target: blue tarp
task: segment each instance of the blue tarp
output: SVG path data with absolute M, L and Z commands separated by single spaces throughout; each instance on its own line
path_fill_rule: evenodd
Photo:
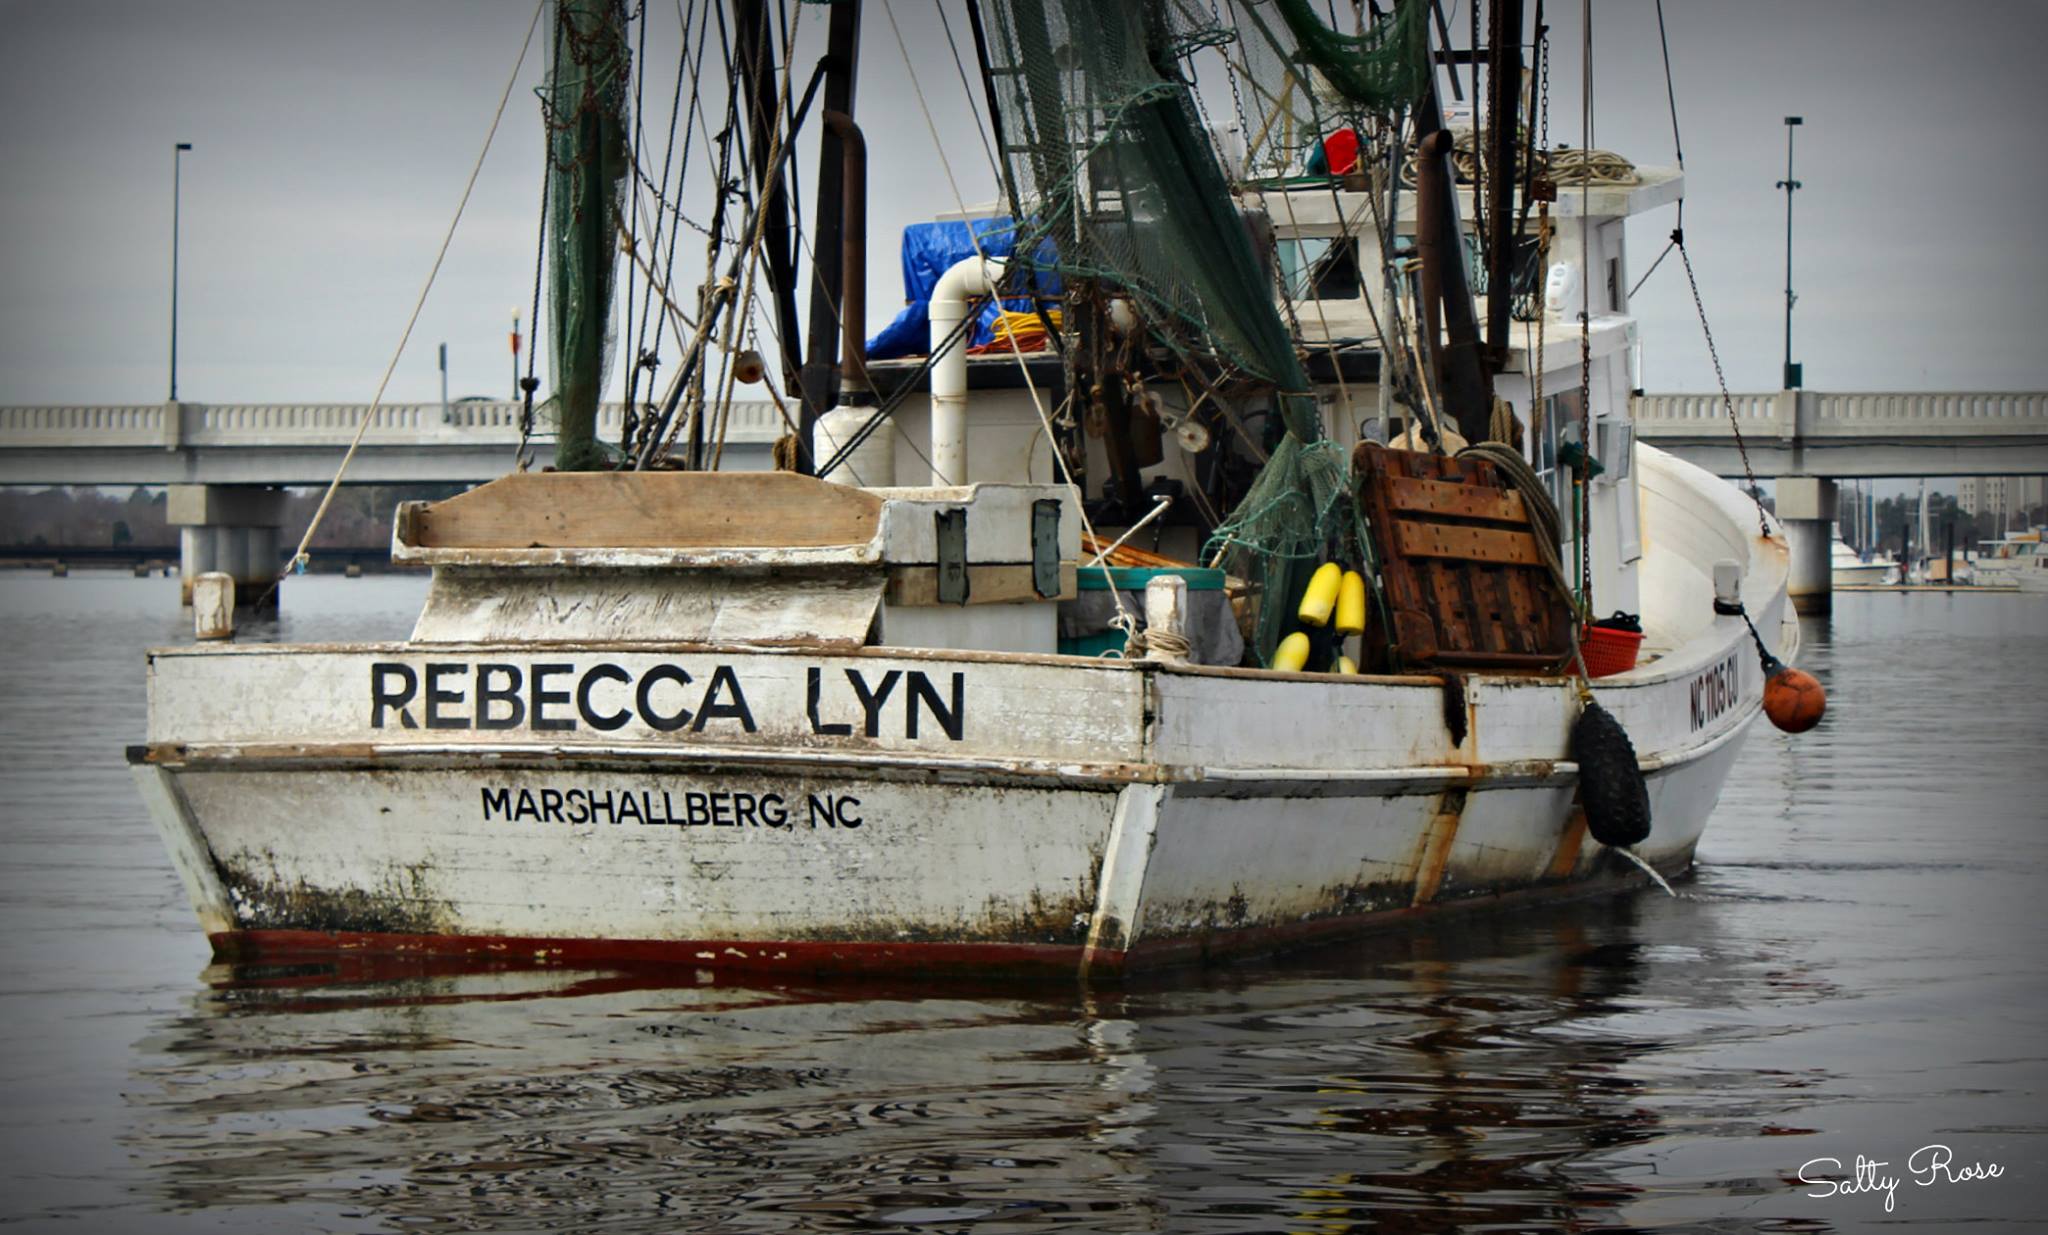
M 977 238 L 982 253 L 993 258 L 1013 255 L 1018 232 L 1011 218 L 999 217 L 968 222 L 951 221 L 915 224 L 903 229 L 902 266 L 907 306 L 866 344 L 868 359 L 879 360 L 926 354 L 930 350 L 929 299 L 938 279 L 953 265 L 975 255 Z M 1047 269 L 1035 275 L 1034 290 L 1041 296 L 1051 297 L 1061 295 L 1060 280 L 1048 270 L 1055 257 L 1048 241 L 1039 247 L 1038 262 Z M 969 347 L 989 342 L 998 306 L 992 301 L 983 307 L 968 340 Z M 1028 311 L 1034 306 L 1030 298 L 1018 297 L 1003 302 L 1006 309 Z

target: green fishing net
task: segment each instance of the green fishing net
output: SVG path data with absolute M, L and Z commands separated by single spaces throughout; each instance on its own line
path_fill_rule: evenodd
M 1398 108 L 1412 99 L 1425 71 L 1418 0 L 1406 0 L 1363 38 L 1337 35 L 1320 24 L 1303 0 L 1232 0 L 1203 7 L 1192 0 L 993 0 L 989 50 L 1007 172 L 1034 234 L 1017 246 L 1019 266 L 1049 265 L 1067 279 L 1093 280 L 1130 299 L 1152 342 L 1268 386 L 1285 430 L 1248 494 L 1211 541 L 1234 574 L 1249 581 L 1260 605 L 1254 648 L 1261 663 L 1269 662 L 1302 587 L 1347 511 L 1348 460 L 1324 438 L 1311 387 L 1199 108 L 1190 67 L 1204 51 L 1223 56 L 1245 93 L 1237 106 L 1262 118 L 1251 155 L 1298 167 L 1299 152 L 1343 120 L 1334 107 Z
M 1283 436 L 1246 495 L 1210 539 L 1204 557 L 1221 553 L 1228 572 L 1248 580 L 1259 603 L 1253 641 L 1262 664 L 1270 662 L 1274 649 L 1290 629 L 1299 597 L 1332 544 L 1346 540 L 1352 506 L 1349 495 L 1349 463 L 1342 448 L 1327 438 L 1305 443 L 1291 432 Z
M 1355 104 L 1385 112 L 1402 109 L 1420 94 L 1427 71 L 1425 5 L 1411 0 L 1396 5 L 1394 13 L 1353 36 L 1329 30 L 1316 15 L 1308 0 L 1272 0 L 1271 5 L 1242 4 L 1248 19 L 1256 23 L 1269 39 L 1276 35 L 1264 22 L 1262 10 L 1269 7 L 1277 12 L 1295 43 L 1300 63 L 1312 67 L 1346 99 Z

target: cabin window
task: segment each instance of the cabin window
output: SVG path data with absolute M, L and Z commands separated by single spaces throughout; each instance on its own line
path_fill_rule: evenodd
M 1306 237 L 1276 242 L 1276 248 L 1287 295 L 1294 300 L 1357 300 L 1364 294 L 1356 240 L 1350 237 L 1327 238 Z
M 1540 307 L 1543 276 L 1547 273 L 1542 268 L 1538 237 L 1525 234 L 1514 237 L 1514 256 L 1510 271 L 1511 316 L 1520 321 L 1533 321 L 1533 315 Z M 1465 238 L 1466 266 L 1472 290 L 1475 295 L 1490 295 L 1489 273 L 1480 258 L 1479 241 L 1477 235 L 1468 233 Z
M 1514 238 L 1515 252 L 1511 278 L 1511 317 L 1518 321 L 1533 321 L 1542 304 L 1543 281 L 1547 273 L 1543 265 L 1538 236 L 1522 233 Z M 1481 258 L 1479 237 L 1476 232 L 1463 232 L 1463 256 L 1468 285 L 1474 296 L 1490 295 L 1488 271 Z M 1398 233 L 1395 251 L 1398 256 L 1413 256 L 1417 250 L 1414 232 Z

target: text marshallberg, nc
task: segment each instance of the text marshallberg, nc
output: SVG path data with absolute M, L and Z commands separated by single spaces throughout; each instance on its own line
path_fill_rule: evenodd
M 682 827 L 764 827 L 782 829 L 806 825 L 813 830 L 859 829 L 864 823 L 860 798 L 844 793 L 806 794 L 798 805 L 773 792 L 724 791 L 573 787 L 569 789 L 490 786 L 480 788 L 482 819 L 492 821 L 580 824 L 606 823 Z

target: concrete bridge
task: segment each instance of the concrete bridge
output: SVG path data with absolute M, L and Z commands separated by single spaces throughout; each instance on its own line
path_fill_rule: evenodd
M 1733 395 L 1734 425 L 1719 395 L 1647 394 L 1632 403 L 1637 436 L 1726 477 L 1744 475 L 1735 435 L 1739 426 L 1755 475 L 1777 480 L 1777 511 L 1793 535 L 1795 599 L 1808 610 L 1824 608 L 1830 591 L 1829 532 L 1835 516 L 1834 481 L 1845 478 L 2048 474 L 2048 392 L 1914 393 L 1781 391 Z M 268 577 L 277 559 L 281 501 L 275 486 L 326 484 L 364 413 L 362 405 L 340 404 L 172 404 L 0 408 L 0 484 L 171 485 L 169 518 L 181 528 L 186 575 L 219 568 L 253 579 Z M 349 483 L 482 482 L 510 471 L 518 441 L 519 403 L 392 404 L 378 409 L 346 478 Z M 728 425 L 724 465 L 741 469 L 766 468 L 773 441 L 787 431 L 781 412 L 770 402 L 734 403 Z M 613 403 L 600 410 L 600 434 L 615 441 L 624 409 Z M 536 438 L 536 455 L 545 459 L 553 442 Z
M 1780 391 L 1732 396 L 1734 419 L 1719 395 L 1641 395 L 1632 402 L 1636 436 L 1727 478 L 1744 476 L 1743 447 L 1756 477 L 1776 479 L 1776 514 L 1785 525 L 1792 554 L 1790 596 L 1799 612 L 1822 613 L 1831 607 L 1832 577 L 1831 547 L 1837 511 L 1836 481 L 1845 478 L 2048 475 L 2048 392 L 1921 393 L 1843 393 Z
M 0 484 L 311 485 L 328 482 L 365 409 L 357 404 L 178 404 L 0 407 Z M 1733 395 L 1736 418 L 1757 477 L 1854 478 L 2048 474 L 2048 393 L 1839 393 L 1783 391 Z M 380 407 L 345 478 L 351 483 L 482 482 L 508 472 L 517 446 L 520 405 L 512 400 L 449 404 L 396 404 Z M 1633 400 L 1637 436 L 1723 476 L 1744 474 L 1729 416 L 1719 395 L 1646 393 Z M 767 466 L 769 447 L 787 429 L 773 402 L 734 403 L 727 435 L 726 466 L 743 468 Z M 600 412 L 600 435 L 616 439 L 622 414 L 621 405 L 607 404 Z M 545 458 L 552 439 L 539 436 L 535 452 Z
M 366 409 L 362 404 L 206 404 L 182 403 L 118 406 L 0 406 L 0 485 L 324 485 L 330 481 Z M 480 483 L 511 471 L 518 443 L 521 404 L 514 401 L 468 401 L 449 404 L 392 404 L 379 407 L 344 480 L 362 484 L 453 482 Z M 734 402 L 726 438 L 726 464 L 742 468 L 767 466 L 771 443 L 786 430 L 774 403 Z M 608 403 L 600 408 L 599 435 L 615 442 L 622 422 L 623 406 Z M 535 455 L 545 462 L 554 447 L 551 435 L 535 437 Z
M 188 601 L 191 580 L 203 571 L 220 570 L 235 576 L 241 598 L 262 594 L 280 567 L 284 485 L 324 485 L 331 480 L 367 408 L 359 404 L 167 404 L 117 406 L 0 407 L 0 485 L 165 485 L 168 489 L 166 520 L 180 531 L 180 568 Z M 513 470 L 519 439 L 520 402 L 468 401 L 451 404 L 393 404 L 378 407 L 344 481 L 357 484 L 484 482 Z M 772 401 L 732 403 L 725 439 L 724 465 L 742 469 L 767 468 L 773 441 L 787 430 Z M 623 406 L 610 403 L 600 408 L 599 434 L 616 442 L 622 422 Z M 542 463 L 552 456 L 552 435 L 535 437 L 532 452 Z
M 1738 426 L 1757 478 L 1811 477 L 1824 479 L 2048 474 L 2048 393 L 1842 393 L 1781 391 L 1732 395 L 1734 425 L 1719 394 L 1645 394 L 1632 401 L 1637 437 L 1723 476 L 1742 477 L 1744 470 L 1735 439 Z

